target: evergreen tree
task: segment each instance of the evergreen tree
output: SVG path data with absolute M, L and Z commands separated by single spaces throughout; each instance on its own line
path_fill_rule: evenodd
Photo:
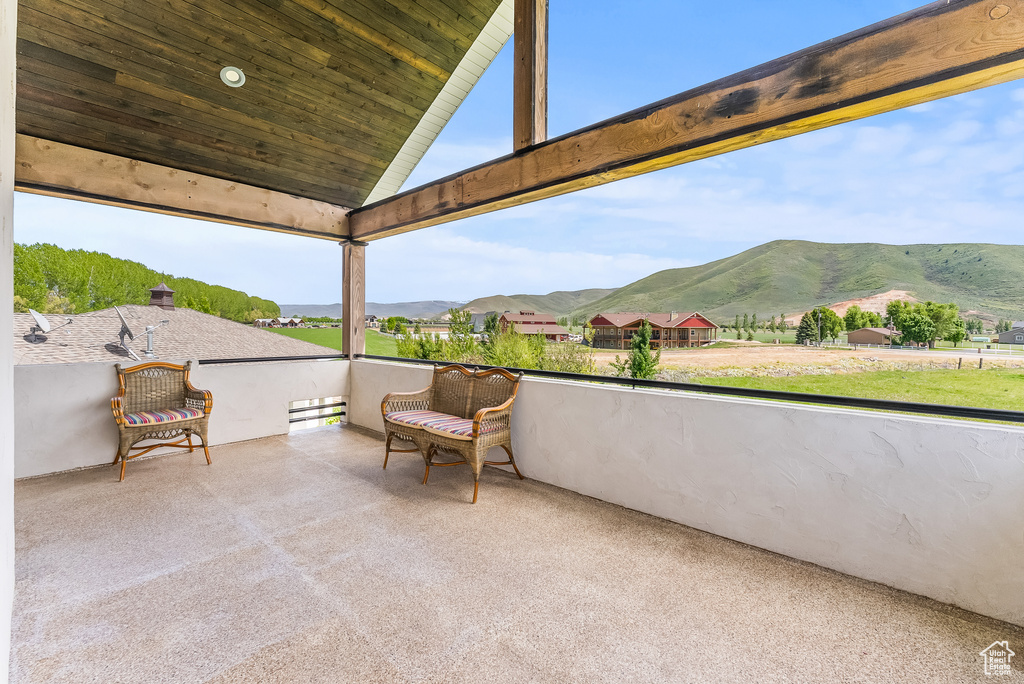
M 660 349 L 652 356 L 650 346 L 652 331 L 650 324 L 647 320 L 643 320 L 631 340 L 630 350 L 625 361 L 621 361 L 617 354 L 615 361 L 610 363 L 620 377 L 626 375 L 633 378 L 644 379 L 652 378 L 656 375 L 660 357 Z
M 803 344 L 806 340 L 813 344 L 818 343 L 818 330 L 816 321 L 812 317 L 811 312 L 806 312 L 802 317 L 798 326 L 796 336 L 796 340 L 797 344 Z

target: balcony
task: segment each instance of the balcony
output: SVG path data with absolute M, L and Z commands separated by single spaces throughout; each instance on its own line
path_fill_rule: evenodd
M 514 445 L 526 482 L 496 468 L 485 469 L 478 504 L 470 505 L 472 477 L 464 468 L 437 469 L 424 487 L 419 455 L 395 455 L 385 472 L 378 400 L 388 390 L 412 390 L 428 383 L 430 368 L 369 360 L 198 366 L 193 382 L 214 391 L 212 467 L 198 454 L 180 453 L 131 462 L 123 484 L 108 466 L 23 479 L 16 483 L 16 582 L 11 671 L 13 681 L 557 681 L 818 681 L 849 676 L 861 681 L 964 681 L 983 678 L 980 651 L 996 640 L 1023 641 L 1024 594 L 1020 537 L 1023 429 L 996 425 L 529 378 L 523 382 L 514 419 Z M 32 411 L 16 414 L 19 474 L 110 462 L 114 447 L 101 401 L 94 425 L 72 425 L 65 445 L 40 428 Z M 114 373 L 106 364 L 16 367 L 17 406 L 46 395 L 64 411 L 87 411 L 106 390 L 98 379 Z M 287 406 L 312 392 L 348 398 L 347 424 L 287 435 Z

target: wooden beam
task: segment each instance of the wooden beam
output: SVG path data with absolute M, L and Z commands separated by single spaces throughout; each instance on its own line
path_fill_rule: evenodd
M 944 0 L 592 126 L 353 211 L 349 222 L 354 239 L 375 239 L 529 202 L 696 160 L 1019 78 L 1024 75 L 1024 0 Z
M 352 358 L 355 354 L 365 354 L 365 243 L 342 243 L 343 249 L 342 338 L 342 353 Z
M 514 149 L 518 151 L 544 141 L 547 137 L 547 76 L 548 0 L 515 0 L 514 11 L 514 98 L 513 127 Z
M 348 236 L 347 216 L 349 209 L 323 202 L 68 145 L 30 136 L 18 134 L 16 149 L 15 186 L 21 191 L 149 211 L 159 213 L 334 240 Z

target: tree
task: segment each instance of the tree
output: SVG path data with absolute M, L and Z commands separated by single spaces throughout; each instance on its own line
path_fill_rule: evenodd
M 808 342 L 815 345 L 818 341 L 818 329 L 816 320 L 812 319 L 811 312 L 806 312 L 802 317 L 798 326 L 796 336 L 796 340 L 797 344 L 802 344 Z
M 779 322 L 778 327 L 780 331 L 784 333 L 788 330 L 788 323 L 786 322 L 784 314 L 779 314 Z
M 773 315 L 769 324 L 769 330 L 774 334 L 777 330 L 777 320 L 776 316 Z
M 935 334 L 935 325 L 930 318 L 923 313 L 915 311 L 903 316 L 900 327 L 902 339 L 922 344 L 931 342 L 934 338 Z
M 750 329 L 749 318 L 748 314 L 745 313 L 743 317 L 742 329 L 745 331 L 749 331 Z
M 758 328 L 757 315 L 755 312 L 752 316 L 751 321 L 750 331 L 756 331 Z
M 956 346 L 962 342 L 966 336 L 966 326 L 964 321 L 958 318 L 955 323 L 955 324 L 945 335 L 944 339 L 951 342 Z
M 886 309 L 886 324 L 894 326 L 897 330 L 902 330 L 902 322 L 904 318 L 912 312 L 912 308 L 909 303 L 901 300 L 895 300 L 888 303 Z
M 488 336 L 496 334 L 499 332 L 499 315 L 495 312 L 490 314 L 486 315 L 484 322 L 484 331 Z
M 564 328 L 568 328 L 570 327 L 568 318 L 564 316 L 558 318 L 556 322 L 560 326 Z
M 848 309 L 844 317 L 844 323 L 847 331 L 852 331 L 867 327 L 865 324 L 867 318 L 865 314 L 858 305 L 851 305 Z
M 652 331 L 650 324 L 647 320 L 643 320 L 631 340 L 630 350 L 625 361 L 620 361 L 618 354 L 611 364 L 619 376 L 629 375 L 629 377 L 641 379 L 649 379 L 655 377 L 660 359 L 660 349 L 652 356 L 650 346 Z
M 754 341 L 754 336 L 753 331 L 748 331 L 746 339 L 748 341 Z
M 478 350 L 473 333 L 472 313 L 453 308 L 447 311 L 450 318 L 448 344 L 450 354 L 459 359 L 465 359 Z
M 935 339 L 948 339 L 948 335 L 952 333 L 960 321 L 958 306 L 954 303 L 948 303 L 942 304 L 929 301 L 915 308 L 915 311 L 919 311 L 928 317 L 933 323 L 935 328 L 932 339 L 927 340 L 929 347 L 934 347 Z
M 734 326 L 737 335 L 736 339 L 740 339 L 740 329 L 741 331 L 740 323 L 740 319 L 739 314 L 736 314 Z
M 816 329 L 820 328 L 821 339 L 830 338 L 835 342 L 844 329 L 844 322 L 836 313 L 829 308 L 824 306 L 813 309 L 810 313 Z
M 384 319 L 380 321 L 379 329 L 383 333 L 387 333 L 390 331 L 389 322 L 390 319 Z
M 592 346 L 592 342 L 595 335 L 595 331 L 590 321 L 587 321 L 584 327 L 583 335 L 584 341 L 588 346 Z

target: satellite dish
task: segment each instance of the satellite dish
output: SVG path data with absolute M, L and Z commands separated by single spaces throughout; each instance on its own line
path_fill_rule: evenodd
M 135 335 L 131 330 L 125 318 L 118 308 L 114 306 L 114 310 L 116 311 L 121 323 L 121 328 L 118 334 L 120 339 L 120 345 L 127 353 L 129 357 L 137 361 L 141 361 L 138 355 L 130 349 L 125 341 L 126 336 L 130 342 L 135 339 Z
M 34 317 L 35 325 L 30 328 L 30 333 L 28 341 L 32 343 L 40 343 L 46 341 L 46 337 L 36 338 L 36 332 L 45 334 L 53 330 L 59 329 L 71 324 L 73 321 L 69 316 L 65 324 L 53 329 L 47 318 L 35 310 L 29 309 L 30 314 Z
M 47 319 L 41 314 L 35 310 L 29 309 L 29 312 L 33 317 L 36 323 L 36 327 L 38 327 L 38 332 L 47 333 L 52 329 Z

